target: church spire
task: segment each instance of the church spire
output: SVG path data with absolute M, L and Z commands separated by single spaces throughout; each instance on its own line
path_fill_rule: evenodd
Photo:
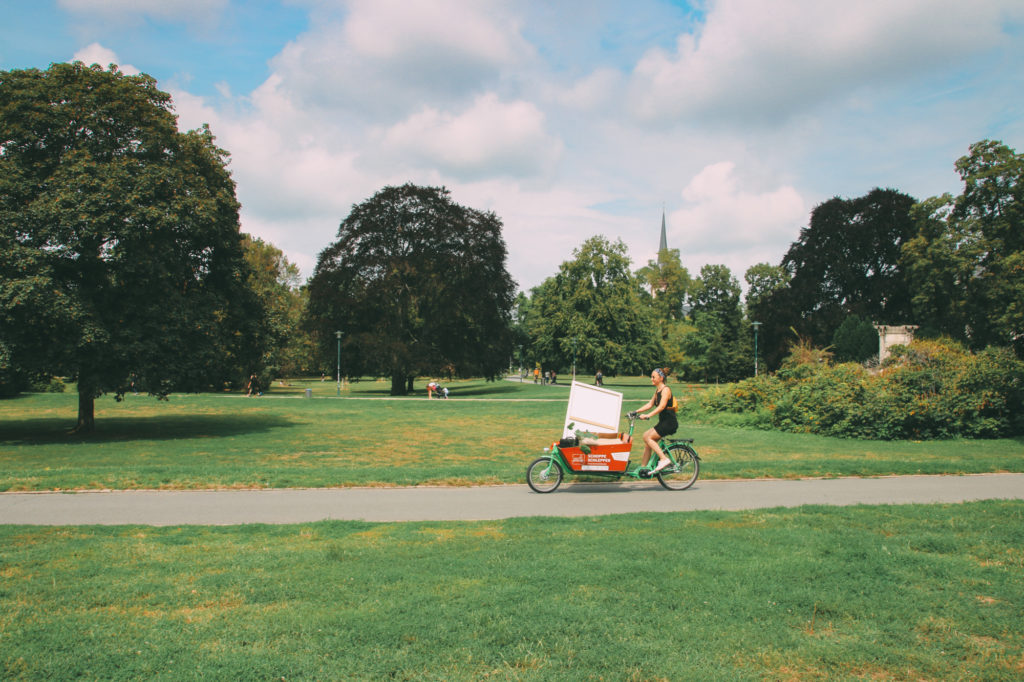
M 659 250 L 659 254 L 663 251 L 668 250 L 667 241 L 665 211 L 663 206 L 663 214 L 662 219 L 660 241 Z

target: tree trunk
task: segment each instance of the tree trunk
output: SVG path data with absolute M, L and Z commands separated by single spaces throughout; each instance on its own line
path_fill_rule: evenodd
M 413 392 L 414 388 L 414 378 L 413 376 L 409 376 L 407 380 L 407 394 Z
M 407 395 L 406 386 L 406 377 L 404 372 L 394 372 L 392 376 L 391 395 L 398 396 L 402 396 Z
M 90 433 L 94 431 L 95 425 L 94 407 L 95 395 L 94 388 L 87 382 L 83 382 L 80 376 L 78 387 L 78 417 L 76 426 L 72 433 Z

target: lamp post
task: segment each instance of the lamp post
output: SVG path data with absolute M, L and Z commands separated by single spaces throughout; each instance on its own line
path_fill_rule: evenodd
M 751 323 L 754 329 L 754 361 L 755 377 L 759 376 L 758 375 L 758 330 L 762 323 L 755 321 Z
M 520 383 L 524 382 L 523 381 L 523 356 L 522 345 L 518 346 L 519 356 L 519 369 Z
M 341 347 L 342 331 L 336 331 L 337 345 L 337 395 L 340 396 L 341 386 L 340 361 L 341 351 Z

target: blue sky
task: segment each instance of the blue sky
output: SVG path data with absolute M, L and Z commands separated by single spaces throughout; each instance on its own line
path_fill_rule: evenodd
M 669 242 L 695 276 L 704 264 L 726 264 L 740 281 L 747 267 L 759 262 L 778 263 L 816 205 L 832 196 L 859 197 L 877 186 L 896 188 L 920 199 L 961 189 L 953 164 L 973 142 L 990 137 L 1024 152 L 1024 4 L 1017 0 L 859 0 L 710 0 L 703 2 L 566 0 L 0 0 L 0 69 L 37 68 L 75 59 L 149 73 L 173 96 L 183 130 L 209 123 L 221 146 L 228 149 L 242 207 L 242 228 L 279 246 L 308 275 L 351 207 L 386 185 L 410 182 L 447 186 L 458 203 L 494 211 L 504 220 L 510 271 L 524 289 L 538 285 L 588 237 L 599 234 L 627 243 L 636 268 L 655 256 L 663 208 L 667 216 Z

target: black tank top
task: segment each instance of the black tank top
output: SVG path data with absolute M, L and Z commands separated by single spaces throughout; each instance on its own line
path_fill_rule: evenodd
M 667 405 L 658 415 L 659 417 L 659 423 L 677 422 L 675 412 L 671 411 Z M 664 398 L 664 389 L 655 392 L 654 397 L 654 406 L 656 409 Z

